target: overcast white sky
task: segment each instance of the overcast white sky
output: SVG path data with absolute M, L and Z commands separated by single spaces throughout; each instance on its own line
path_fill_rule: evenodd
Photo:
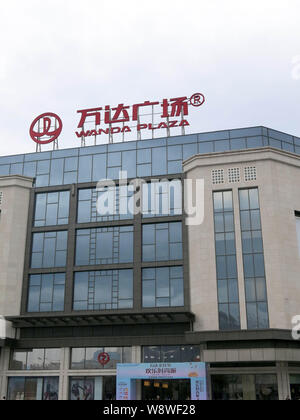
M 60 148 L 73 147 L 80 145 L 74 133 L 78 122 L 78 109 L 123 103 L 130 105 L 145 100 L 157 100 L 203 92 L 207 100 L 205 106 L 198 111 L 189 132 L 198 132 L 258 125 L 263 125 L 300 136 L 299 102 L 300 98 L 300 0 L 130 0 L 126 1 L 80 0 L 0 0 L 0 136 L 0 155 L 35 151 L 35 146 L 28 134 L 30 124 L 37 115 L 47 111 L 55 112 L 63 118 L 64 128 L 60 141 Z

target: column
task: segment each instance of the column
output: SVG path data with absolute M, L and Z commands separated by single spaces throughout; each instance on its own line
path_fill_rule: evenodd
M 69 378 L 68 374 L 70 366 L 70 355 L 71 353 L 70 348 L 62 348 L 61 351 L 61 361 L 59 379 L 59 400 L 68 400 L 69 398 L 68 394 L 69 386 Z
M 8 382 L 7 377 L 7 372 L 9 368 L 10 353 L 10 349 L 8 348 L 2 348 L 1 352 L 0 361 L 0 402 L 4 396 L 5 397 L 7 398 L 7 386 Z
M 277 368 L 278 386 L 279 399 L 282 400 L 286 400 L 287 398 L 291 399 L 290 388 L 289 374 L 288 367 L 288 363 L 286 362 L 277 362 L 276 365 Z

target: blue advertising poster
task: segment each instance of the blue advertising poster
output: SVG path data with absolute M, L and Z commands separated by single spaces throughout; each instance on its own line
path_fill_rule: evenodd
M 146 379 L 150 380 L 157 379 L 161 380 L 184 379 L 189 379 L 191 383 L 191 400 L 207 400 L 207 391 L 206 368 L 205 363 L 195 362 L 189 363 L 164 363 L 142 364 L 117 364 L 117 400 L 133 400 L 136 396 L 135 384 L 137 380 L 142 380 Z

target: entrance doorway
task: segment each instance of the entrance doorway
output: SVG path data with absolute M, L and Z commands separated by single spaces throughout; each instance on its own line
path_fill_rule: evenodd
M 179 380 L 146 380 L 142 381 L 142 400 L 158 400 L 167 401 L 165 400 L 174 401 L 183 401 L 191 399 L 191 391 L 190 380 L 186 379 Z

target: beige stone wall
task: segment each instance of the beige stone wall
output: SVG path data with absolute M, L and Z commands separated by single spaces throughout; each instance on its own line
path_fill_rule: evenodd
M 20 176 L 8 176 L 6 177 L 0 177 L 0 190 L 3 194 L 2 203 L 0 206 L 1 211 L 0 222 L 0 286 L 0 315 L 7 316 L 12 316 L 20 314 L 20 310 L 24 265 L 25 243 L 26 239 L 30 191 L 32 184 L 32 179 Z
M 292 329 L 291 319 L 296 315 L 300 315 L 300 260 L 297 240 L 295 211 L 300 211 L 300 157 L 289 153 L 270 148 L 265 148 L 238 152 L 217 153 L 206 155 L 198 155 L 186 161 L 184 165 L 184 170 L 187 178 L 196 179 L 203 178 L 205 182 L 205 219 L 202 225 L 189 227 L 189 250 L 191 309 L 196 315 L 195 330 L 218 330 L 217 288 L 214 237 L 213 207 L 212 196 L 213 191 L 233 190 L 235 217 L 239 291 L 242 329 L 247 329 L 240 225 L 238 193 L 239 188 L 259 187 L 263 237 L 270 323 L 270 328 Z M 224 169 L 225 182 L 218 185 L 212 185 L 212 169 Z M 240 168 L 241 178 L 240 182 L 228 183 L 228 168 Z M 244 168 L 250 166 L 256 167 L 257 179 L 249 182 L 244 180 Z

